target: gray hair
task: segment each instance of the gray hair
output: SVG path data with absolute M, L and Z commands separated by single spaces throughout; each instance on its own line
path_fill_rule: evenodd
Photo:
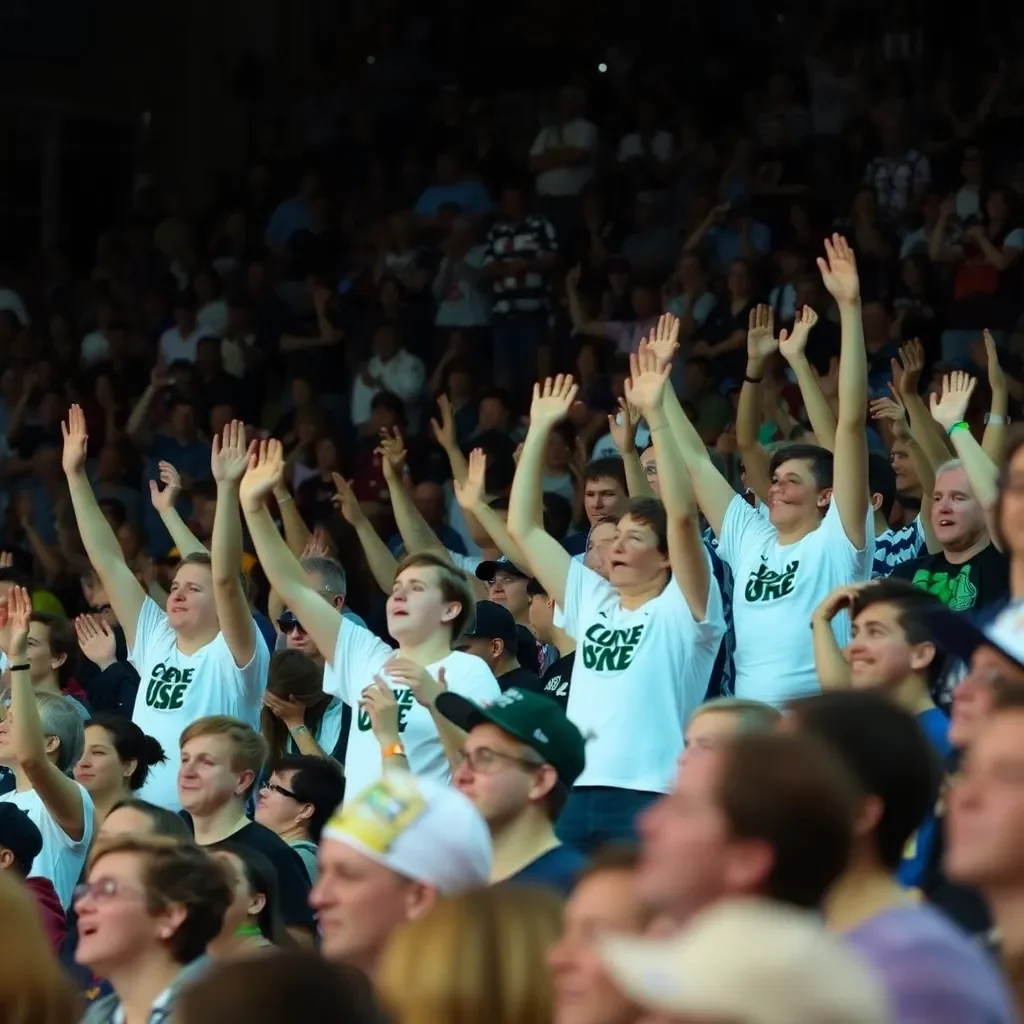
M 964 469 L 961 459 L 954 458 L 946 461 L 939 465 L 935 470 L 934 475 L 935 479 L 947 472 Z
M 301 565 L 305 572 L 318 575 L 320 579 L 319 593 L 329 600 L 338 597 L 345 597 L 347 593 L 347 581 L 344 569 L 338 561 L 325 556 L 310 556 L 301 560 Z
M 729 712 L 739 715 L 739 731 L 743 733 L 752 732 L 770 732 L 782 716 L 780 711 L 772 705 L 760 701 L 731 697 L 722 697 L 707 701 L 696 708 L 689 719 L 689 724 L 704 713 L 717 712 Z
M 48 693 L 37 693 L 36 698 L 43 732 L 46 737 L 56 737 L 59 741 L 56 766 L 63 773 L 69 775 L 84 751 L 84 723 L 81 715 L 74 705 L 62 696 Z

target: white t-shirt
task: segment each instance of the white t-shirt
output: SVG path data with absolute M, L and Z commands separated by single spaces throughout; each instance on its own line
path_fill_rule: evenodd
M 129 658 L 139 672 L 140 684 L 131 718 L 143 731 L 160 742 L 167 756 L 166 762 L 151 769 L 145 784 L 137 794 L 139 798 L 172 810 L 178 810 L 177 776 L 180 765 L 179 739 L 186 726 L 200 718 L 211 715 L 229 715 L 258 729 L 262 697 L 266 687 L 270 654 L 266 644 L 257 633 L 254 654 L 247 666 L 238 669 L 222 633 L 192 655 L 183 654 L 178 648 L 176 636 L 165 614 L 152 599 L 146 598 L 139 615 L 135 643 Z
M 712 574 L 708 558 L 710 585 L 706 617 L 697 623 L 677 583 L 670 579 L 662 593 L 635 610 L 622 609 L 618 592 L 600 576 L 576 560 L 571 563 L 566 585 L 565 630 L 577 643 L 567 714 L 588 740 L 586 748 L 586 768 L 575 785 L 664 793 L 670 790 L 683 743 L 684 724 L 692 711 L 703 701 L 726 626 L 719 587 Z
M 446 548 L 449 557 L 454 565 L 472 578 L 475 578 L 477 569 L 484 560 L 481 558 L 462 554 Z
M 645 150 L 639 132 L 623 135 L 620 140 L 617 157 L 621 164 L 635 157 L 641 157 L 645 155 Z M 668 131 L 660 130 L 654 134 L 650 144 L 650 152 L 658 161 L 667 162 L 672 158 L 673 140 L 672 136 Z
M 815 667 L 811 623 L 813 610 L 835 587 L 869 581 L 874 553 L 873 511 L 869 506 L 866 515 L 866 547 L 858 551 L 845 534 L 836 502 L 832 502 L 819 527 L 794 544 L 779 546 L 775 526 L 737 495 L 726 510 L 717 553 L 731 567 L 734 576 L 733 615 L 736 636 L 735 659 L 735 696 L 780 705 L 789 700 L 821 692 Z M 850 618 L 844 611 L 832 621 L 837 642 L 845 648 L 850 638 Z
M 551 149 L 570 148 L 585 150 L 592 154 L 596 152 L 598 135 L 596 125 L 583 118 L 578 118 L 564 125 L 552 125 L 541 130 L 530 149 L 530 156 L 538 156 Z M 562 167 L 539 173 L 536 179 L 536 191 L 539 196 L 558 197 L 576 197 L 594 176 L 594 164 L 592 162 L 574 167 Z
M 370 631 L 346 621 L 339 630 L 334 655 L 324 674 L 324 690 L 348 703 L 353 708 L 353 721 L 345 757 L 346 798 L 354 798 L 381 775 L 382 767 L 380 746 L 373 734 L 368 714 L 358 709 L 362 693 L 379 674 L 394 690 L 399 706 L 399 729 L 410 769 L 414 774 L 432 777 L 444 782 L 450 781 L 451 773 L 440 738 L 430 713 L 415 700 L 411 689 L 389 678 L 384 670 L 385 663 L 397 653 Z M 501 691 L 496 679 L 482 659 L 464 652 L 454 651 L 426 669 L 434 678 L 443 667 L 447 689 L 476 701 L 488 702 L 497 698 Z
M 177 326 L 171 327 L 164 331 L 159 340 L 159 350 L 164 363 L 168 366 L 176 361 L 196 362 L 198 342 L 203 338 L 215 336 L 208 328 L 197 322 L 195 329 L 187 336 L 183 336 Z
M 76 783 L 82 799 L 84 828 L 82 838 L 77 841 L 72 840 L 56 822 L 36 791 L 10 792 L 0 796 L 0 801 L 12 803 L 25 813 L 39 830 L 42 838 L 42 849 L 33 862 L 29 877 L 43 877 L 50 880 L 65 910 L 71 905 L 73 890 L 79 880 L 92 839 L 94 826 L 94 806 L 90 795 L 80 784 Z

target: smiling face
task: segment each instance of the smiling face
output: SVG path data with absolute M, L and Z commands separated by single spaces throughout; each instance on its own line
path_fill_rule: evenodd
M 852 625 L 852 640 L 844 653 L 849 664 L 852 684 L 855 688 L 893 687 L 899 684 L 915 673 L 924 673 L 936 654 L 932 643 L 909 644 L 901 622 L 898 607 L 884 602 L 875 602 L 864 608 L 855 618 Z
M 615 538 L 607 549 L 606 557 L 609 568 L 608 580 L 619 589 L 648 585 L 658 575 L 666 572 L 669 566 L 668 554 L 659 550 L 657 537 L 653 528 L 648 524 L 635 519 L 628 514 L 621 517 L 616 525 Z
M 111 735 L 102 725 L 88 725 L 85 730 L 85 741 L 83 754 L 74 767 L 74 778 L 94 797 L 107 797 L 120 792 L 126 799 L 129 794 L 128 781 L 135 767 L 135 761 L 121 762 Z
M 201 563 L 186 563 L 179 567 L 171 584 L 166 610 L 169 623 L 176 633 L 188 636 L 208 632 L 217 622 L 217 613 L 213 592 L 211 567 Z
M 780 531 L 794 529 L 812 519 L 816 522 L 828 505 L 831 489 L 820 489 L 813 475 L 811 461 L 793 458 L 780 463 L 773 474 L 769 492 L 770 522 Z
M 311 804 L 304 804 L 291 795 L 294 770 L 274 771 L 259 792 L 254 820 L 279 834 L 290 832 L 307 820 L 313 808 Z
M 182 808 L 197 815 L 207 815 L 223 807 L 228 801 L 243 797 L 252 779 L 252 772 L 239 772 L 232 768 L 232 744 L 226 736 L 210 734 L 193 737 L 181 747 L 181 765 L 178 775 L 178 796 Z
M 978 542 L 986 533 L 985 515 L 971 489 L 965 472 L 961 466 L 942 471 L 935 479 L 932 509 L 932 524 L 934 532 L 943 549 L 957 552 L 965 550 Z
M 460 603 L 445 599 L 439 580 L 439 571 L 435 566 L 421 565 L 404 568 L 395 578 L 386 608 L 389 634 L 397 641 L 412 643 L 429 636 L 441 627 L 450 627 L 461 610 Z
M 29 629 L 27 656 L 30 668 L 30 676 L 35 685 L 50 679 L 66 659 L 66 655 L 54 655 L 50 645 L 50 626 L 43 622 L 31 621 Z

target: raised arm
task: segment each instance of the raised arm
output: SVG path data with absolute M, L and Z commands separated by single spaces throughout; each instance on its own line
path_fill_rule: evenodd
M 86 474 L 87 434 L 84 414 L 79 406 L 74 405 L 69 409 L 67 422 L 61 424 L 64 442 L 62 461 L 81 540 L 87 556 L 108 594 L 113 609 L 125 633 L 129 650 L 134 646 L 138 618 L 147 594 L 126 563 L 118 540 L 97 502 Z
M 682 454 L 669 426 L 664 407 L 671 362 L 662 362 L 644 341 L 636 354 L 631 356 L 631 375 L 626 382 L 626 398 L 642 412 L 651 430 L 657 460 L 661 497 L 666 512 L 669 555 L 673 579 L 685 598 L 694 619 L 700 623 L 706 618 L 710 583 L 709 565 L 701 536 L 699 514 Z
M 516 566 L 526 565 L 529 561 L 510 535 L 507 523 L 488 504 L 484 488 L 486 473 L 486 453 L 480 448 L 473 450 L 470 457 L 467 475 L 463 481 L 455 481 L 454 486 L 455 497 L 463 512 L 474 516 L 500 551 Z
M 468 471 L 468 463 L 466 458 L 458 444 L 454 416 L 450 400 L 446 394 L 440 394 L 437 398 L 437 404 L 441 419 L 431 419 L 430 425 L 433 436 L 448 458 L 454 482 L 464 480 Z
M 987 358 L 988 375 L 992 399 L 981 447 L 994 463 L 999 464 L 1002 459 L 1008 421 L 1008 406 L 1009 396 L 1006 376 L 1001 366 L 995 341 L 989 330 L 985 329 L 983 335 Z
M 281 487 L 275 488 L 274 496 L 286 541 L 290 550 L 298 557 L 302 557 L 302 553 L 310 541 L 311 533 L 296 505 L 293 497 L 289 491 L 286 484 L 282 483 Z
M 608 429 L 615 445 L 623 461 L 627 485 L 627 490 L 630 497 L 645 496 L 654 496 L 654 492 L 647 478 L 636 447 L 636 431 L 641 417 L 637 409 L 621 397 L 618 402 L 618 413 L 608 414 Z
M 32 608 L 31 600 L 25 588 L 13 587 L 10 593 L 7 607 L 0 608 L 0 619 L 9 617 L 10 637 L 9 651 L 10 665 L 11 708 L 13 721 L 13 743 L 19 767 L 29 781 L 53 819 L 73 841 L 83 839 L 85 826 L 85 812 L 81 790 L 75 782 L 57 768 L 47 755 L 47 738 L 44 733 L 36 696 L 32 686 L 27 650 Z
M 864 342 L 859 281 L 854 255 L 845 238 L 837 234 L 825 240 L 826 258 L 817 261 L 826 287 L 836 301 L 840 312 L 841 330 L 841 346 L 839 372 L 839 403 L 834 454 L 833 495 L 846 536 L 858 551 L 866 546 L 867 513 L 870 500 L 868 477 L 868 458 L 866 430 L 867 402 L 867 360 Z
M 248 466 L 239 486 L 239 500 L 259 561 L 270 584 L 301 623 L 327 661 L 332 661 L 343 620 L 341 614 L 308 585 L 304 570 L 279 533 L 265 504 L 283 478 L 284 458 L 280 442 L 273 439 L 260 443 L 250 456 Z
M 566 585 L 572 560 L 564 547 L 544 530 L 539 498 L 541 493 L 545 450 L 554 426 L 568 414 L 578 392 L 571 376 L 558 375 L 534 386 L 529 428 L 520 456 L 510 496 L 508 528 L 512 538 L 526 557 L 531 571 L 559 607 L 564 607 Z
M 805 305 L 798 313 L 791 333 L 780 336 L 780 351 L 793 371 L 801 392 L 801 396 L 808 419 L 820 446 L 834 452 L 837 423 L 837 417 L 823 391 L 819 379 L 806 356 L 806 348 L 810 331 L 817 324 L 818 317 L 813 309 Z
M 181 557 L 196 553 L 206 553 L 206 548 L 187 525 L 175 507 L 182 488 L 180 477 L 176 469 L 171 463 L 161 461 L 158 465 L 160 481 L 164 486 L 162 490 L 156 481 L 151 480 L 149 485 L 151 502 L 161 519 Z
M 933 479 L 935 469 L 950 458 L 952 447 L 943 429 L 936 423 L 918 391 L 920 377 L 924 367 L 924 349 L 922 343 L 916 338 L 901 346 L 899 360 L 892 360 L 893 381 L 898 382 L 899 395 L 906 409 L 909 420 L 911 434 L 930 465 Z
M 332 479 L 337 493 L 334 502 L 339 509 L 344 519 L 353 527 L 362 548 L 372 575 L 379 588 L 386 594 L 391 594 L 398 562 L 363 511 L 349 483 L 339 473 L 332 473 Z
M 761 501 L 767 501 L 770 486 L 769 457 L 759 440 L 762 417 L 762 383 L 767 361 L 779 347 L 774 332 L 774 312 L 771 306 L 759 305 L 750 311 L 747 339 L 747 365 L 736 414 L 736 443 L 746 471 L 747 484 Z
M 405 482 L 406 448 L 400 431 L 396 429 L 390 435 L 384 434 L 377 452 L 381 455 L 384 475 L 391 497 L 393 515 L 408 554 L 430 551 L 442 555 L 447 550 L 420 512 Z
M 240 483 L 255 448 L 247 449 L 244 423 L 236 420 L 225 426 L 222 438 L 214 436 L 211 457 L 211 470 L 218 489 L 211 545 L 211 563 L 216 610 L 221 631 L 237 666 L 244 667 L 252 660 L 259 637 L 242 580 L 242 531 L 238 500 Z
M 823 691 L 848 689 L 852 684 L 849 665 L 836 640 L 832 624 L 837 614 L 844 610 L 851 612 L 854 599 L 861 586 L 840 586 L 828 594 L 813 612 L 811 622 L 815 668 Z
M 698 506 L 717 537 L 721 535 L 722 525 L 728 506 L 737 495 L 732 486 L 713 464 L 703 441 L 683 410 L 674 391 L 670 388 L 665 392 L 664 411 L 666 418 L 686 465 Z M 671 314 L 665 314 L 661 318 L 650 340 L 653 350 L 661 362 L 669 362 L 676 347 L 679 320 Z
M 582 334 L 602 339 L 607 337 L 604 323 L 587 316 L 580 298 L 578 288 L 582 269 L 576 265 L 568 274 L 566 278 L 566 293 L 570 317 L 574 330 Z

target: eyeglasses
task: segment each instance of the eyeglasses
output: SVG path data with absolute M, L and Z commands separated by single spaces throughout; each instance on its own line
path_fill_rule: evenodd
M 652 461 L 644 464 L 644 474 L 649 477 L 657 476 L 657 466 L 655 462 Z
M 87 897 L 91 897 L 97 901 L 109 900 L 121 896 L 127 896 L 132 895 L 145 896 L 144 890 L 138 887 L 121 883 L 118 879 L 111 877 L 105 877 L 93 882 L 81 883 L 75 886 L 72 892 L 72 904 L 77 903 Z
M 277 621 L 278 628 L 282 634 L 287 635 L 294 630 L 305 634 L 306 630 L 292 613 L 284 613 Z
M 479 747 L 472 750 L 462 750 L 460 757 L 460 763 L 467 763 L 472 771 L 481 774 L 492 774 L 498 771 L 503 762 L 515 764 L 528 770 L 535 770 L 543 767 L 544 762 L 537 760 L 524 758 L 508 754 L 485 747 Z
M 498 573 L 489 582 L 489 586 L 500 586 L 503 588 L 518 581 L 525 581 L 527 577 L 502 573 Z
M 301 802 L 294 792 L 286 788 L 275 783 L 264 783 L 263 789 L 272 792 L 282 795 L 298 802 Z

